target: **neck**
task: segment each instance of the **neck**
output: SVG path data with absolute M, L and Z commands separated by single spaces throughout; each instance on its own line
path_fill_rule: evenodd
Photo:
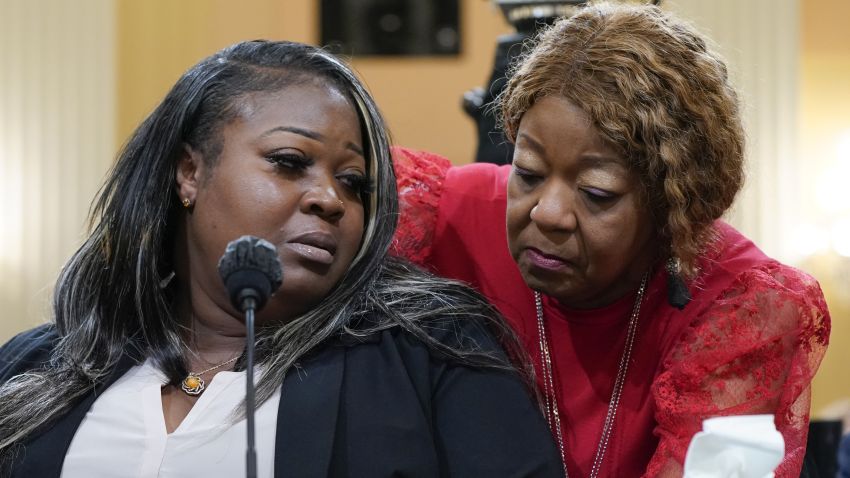
M 203 369 L 226 361 L 241 354 L 245 347 L 246 333 L 244 323 L 237 318 L 220 309 L 215 308 L 210 311 L 205 311 L 203 307 L 187 305 L 185 315 L 188 326 L 186 333 L 186 340 L 191 352 L 189 356 L 185 357 L 187 367 L 191 370 Z
M 191 370 L 197 370 L 221 363 L 241 354 L 245 347 L 245 325 L 241 316 L 233 315 L 216 302 L 199 283 L 193 280 L 189 260 L 189 252 L 187 246 L 186 229 L 184 223 L 180 222 L 172 258 L 179 286 L 178 310 L 185 326 L 184 338 L 191 352 L 185 359 L 187 367 Z
M 222 329 L 193 316 L 191 331 L 192 336 L 189 342 L 192 350 L 206 362 L 217 363 L 241 354 L 245 346 L 245 336 L 244 325 L 240 322 L 236 330 Z

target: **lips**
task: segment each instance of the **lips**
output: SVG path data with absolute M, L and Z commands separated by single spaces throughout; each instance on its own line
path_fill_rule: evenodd
M 328 233 L 320 231 L 314 231 L 301 234 L 287 241 L 285 246 L 302 258 L 309 261 L 327 265 L 332 265 L 337 248 L 337 241 L 335 237 Z
M 559 256 L 545 253 L 538 249 L 531 247 L 525 249 L 525 253 L 526 257 L 532 265 L 542 269 L 554 271 L 570 267 L 573 267 L 573 262 Z

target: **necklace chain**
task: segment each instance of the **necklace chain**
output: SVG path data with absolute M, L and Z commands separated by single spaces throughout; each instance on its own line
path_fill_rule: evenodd
M 609 444 L 625 380 L 636 335 L 641 305 L 644 295 L 649 274 L 645 274 L 641 282 L 629 321 L 625 347 L 619 361 L 618 369 L 596 453 L 591 470 L 590 478 L 596 478 L 600 471 L 606 450 Z M 564 467 L 565 478 L 569 478 L 566 461 L 566 448 L 563 436 L 555 386 L 550 348 L 546 332 L 541 293 L 534 291 L 537 320 L 540 355 L 543 363 L 542 378 L 544 389 L 544 402 L 546 417 L 550 429 L 554 431 Z
M 224 362 L 199 372 L 191 372 L 181 381 L 181 389 L 186 393 L 193 396 L 196 396 L 201 394 L 205 388 L 205 381 L 200 377 L 206 373 L 212 371 L 236 361 L 240 356 L 236 356 Z
M 240 356 L 236 356 L 226 361 L 214 366 L 199 372 L 189 372 L 189 375 L 193 375 L 198 376 L 208 372 L 219 368 L 223 366 L 233 362 L 237 360 Z

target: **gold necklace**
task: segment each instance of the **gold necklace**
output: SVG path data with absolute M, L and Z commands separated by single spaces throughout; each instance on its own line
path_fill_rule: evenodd
M 605 453 L 609 443 L 625 379 L 636 334 L 641 304 L 643 299 L 648 278 L 648 272 L 642 279 L 629 321 L 625 347 L 619 362 L 619 366 L 601 435 L 589 478 L 596 478 L 599 473 Z M 550 428 L 556 437 L 564 468 L 565 478 L 569 478 L 566 461 L 565 444 L 561 429 L 561 424 L 554 381 L 551 355 L 544 322 L 542 298 L 540 293 L 535 290 L 534 294 L 536 310 L 539 340 L 539 346 L 543 368 L 544 402 L 546 418 Z
M 181 381 L 181 389 L 186 393 L 193 396 L 196 396 L 201 394 L 205 388 L 205 382 L 201 377 L 201 375 L 233 362 L 237 360 L 240 356 L 237 356 L 226 361 L 202 371 L 198 372 L 191 372 Z

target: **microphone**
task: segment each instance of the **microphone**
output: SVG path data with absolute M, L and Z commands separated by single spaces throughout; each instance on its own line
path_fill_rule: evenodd
M 254 419 L 255 399 L 254 382 L 254 312 L 262 309 L 268 299 L 282 284 L 282 267 L 275 247 L 269 242 L 259 238 L 247 235 L 230 242 L 219 262 L 218 269 L 232 304 L 236 309 L 245 314 L 246 332 L 246 422 L 247 426 L 246 473 L 248 478 L 256 478 L 255 426 Z
M 231 302 L 241 313 L 250 308 L 260 310 L 265 304 L 269 296 L 280 287 L 282 280 L 282 271 L 280 261 L 275 247 L 267 241 L 256 237 L 246 235 L 230 242 L 219 262 L 218 267 L 219 273 L 229 294 Z

